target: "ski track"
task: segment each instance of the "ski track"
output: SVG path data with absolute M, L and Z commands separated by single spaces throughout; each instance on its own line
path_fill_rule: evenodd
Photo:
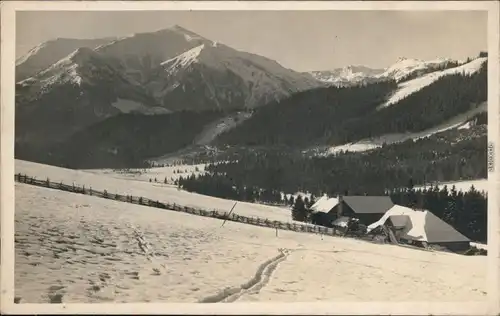
M 179 303 L 210 302 L 233 302 L 278 301 L 282 302 L 344 300 L 353 301 L 471 301 L 485 299 L 485 271 L 486 257 L 471 257 L 435 252 L 418 251 L 401 247 L 368 243 L 354 239 L 333 237 L 324 239 L 317 235 L 279 230 L 279 236 L 267 228 L 229 222 L 222 228 L 220 220 L 126 203 L 90 196 L 16 183 L 15 242 L 15 301 L 22 303 L 92 303 L 175 302 Z
M 234 302 L 246 294 L 255 294 L 268 284 L 273 272 L 274 272 L 280 263 L 285 260 L 289 254 L 289 251 L 285 249 L 279 249 L 279 255 L 266 261 L 259 266 L 254 277 L 244 284 L 238 287 L 232 288 L 226 288 L 216 295 L 210 296 L 200 300 L 200 303 L 217 303 L 221 302 L 226 303 Z

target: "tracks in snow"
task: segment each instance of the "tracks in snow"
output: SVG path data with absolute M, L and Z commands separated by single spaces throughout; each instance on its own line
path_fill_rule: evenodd
M 199 301 L 201 303 L 227 303 L 234 302 L 244 295 L 258 293 L 261 289 L 267 285 L 273 272 L 275 271 L 278 265 L 288 257 L 290 251 L 286 249 L 278 249 L 279 253 L 278 255 L 266 261 L 259 266 L 255 275 L 255 276 L 246 283 L 238 287 L 224 289 L 223 291 L 215 295 L 207 297 Z

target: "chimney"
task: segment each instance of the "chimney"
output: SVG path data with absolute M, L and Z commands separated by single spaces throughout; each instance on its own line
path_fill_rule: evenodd
M 343 196 L 341 195 L 339 195 L 337 196 L 338 200 L 337 217 L 338 218 L 342 216 L 343 212 Z

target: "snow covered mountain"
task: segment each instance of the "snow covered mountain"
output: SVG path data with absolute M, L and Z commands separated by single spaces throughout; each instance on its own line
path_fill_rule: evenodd
M 465 62 L 458 61 L 446 58 L 427 61 L 423 60 L 401 57 L 392 65 L 384 69 L 375 69 L 363 66 L 349 66 L 328 71 L 316 71 L 310 72 L 313 77 L 328 84 L 338 86 L 349 86 L 362 83 L 369 83 L 384 80 L 394 80 L 397 82 L 403 82 L 426 74 L 435 71 L 442 70 L 459 66 Z
M 237 51 L 225 45 L 211 42 L 202 44 L 184 53 L 163 62 L 155 78 L 147 84 L 148 90 L 166 106 L 173 110 L 184 109 L 188 103 L 191 109 L 200 110 L 211 108 L 223 109 L 228 108 L 252 108 L 288 96 L 292 93 L 317 87 L 321 85 L 318 81 L 306 74 L 301 74 L 284 68 L 277 63 L 260 56 Z M 200 99 L 200 95 L 206 96 Z
M 338 68 L 331 71 L 314 71 L 310 74 L 315 78 L 326 83 L 331 84 L 337 86 L 346 86 L 365 82 L 369 82 L 377 80 L 378 76 L 386 70 L 384 69 L 373 69 L 368 67 L 362 66 L 346 66 L 348 67 Z
M 228 110 L 253 108 L 265 104 L 269 101 L 284 98 L 295 92 L 325 85 L 310 75 L 284 68 L 276 62 L 260 56 L 239 51 L 200 36 L 179 26 L 174 27 L 150 33 L 142 33 L 115 39 L 87 40 L 57 40 L 45 43 L 32 50 L 17 62 L 17 68 L 21 78 L 16 85 L 16 145 L 38 146 L 66 140 L 74 133 L 91 125 L 122 113 L 137 112 L 141 114 L 165 114 L 174 111 Z
M 115 73 L 119 73 L 122 78 L 151 96 L 167 110 L 201 110 L 217 108 L 251 108 L 290 95 L 291 93 L 324 85 L 310 75 L 297 72 L 283 67 L 276 62 L 260 56 L 235 50 L 225 45 L 211 41 L 181 27 L 174 27 L 150 33 L 142 33 L 112 40 L 99 40 L 83 42 L 88 46 L 99 46 L 87 50 L 95 52 L 92 65 L 85 66 L 89 59 L 80 59 L 80 66 L 100 72 L 104 64 L 113 68 Z M 63 58 L 30 77 L 18 82 L 20 86 L 35 86 L 46 92 L 56 87 L 55 83 L 62 84 L 75 83 L 74 66 L 68 66 L 66 60 L 75 58 L 65 54 Z M 43 59 L 39 55 L 45 52 L 42 48 L 32 50 L 26 57 L 18 60 L 18 68 L 23 68 L 28 61 Z M 73 45 L 77 45 L 78 39 L 57 51 L 57 46 L 45 44 L 39 47 L 51 47 L 56 57 Z M 35 89 L 23 89 L 22 99 L 36 100 L 36 96 L 30 94 Z

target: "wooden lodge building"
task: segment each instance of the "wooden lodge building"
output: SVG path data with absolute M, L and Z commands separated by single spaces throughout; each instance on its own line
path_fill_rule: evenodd
M 322 196 L 311 208 L 311 219 L 314 224 L 330 227 L 336 226 L 337 222 L 342 227 L 342 219 L 355 218 L 359 220 L 359 223 L 367 226 L 377 221 L 390 209 L 395 205 L 388 196 L 339 196 L 336 198 L 329 198 L 326 196 Z
M 382 218 L 368 226 L 368 231 L 371 231 L 379 227 L 389 229 L 392 231 L 397 243 L 403 243 L 410 244 L 426 248 L 429 246 L 439 246 L 454 251 L 462 251 L 470 248 L 470 240 L 431 212 L 427 210 L 416 210 L 398 205 L 394 205 Z
M 385 231 L 385 235 L 395 244 L 408 244 L 425 248 L 431 246 L 443 248 L 456 252 L 470 249 L 470 240 L 431 212 L 427 210 L 417 210 L 394 204 L 389 196 L 340 196 L 333 198 L 323 196 L 310 208 L 311 214 L 311 220 L 313 224 L 329 227 L 333 227 L 342 231 L 347 229 L 352 219 L 357 219 L 359 224 L 366 226 L 368 233 L 372 233 Z

